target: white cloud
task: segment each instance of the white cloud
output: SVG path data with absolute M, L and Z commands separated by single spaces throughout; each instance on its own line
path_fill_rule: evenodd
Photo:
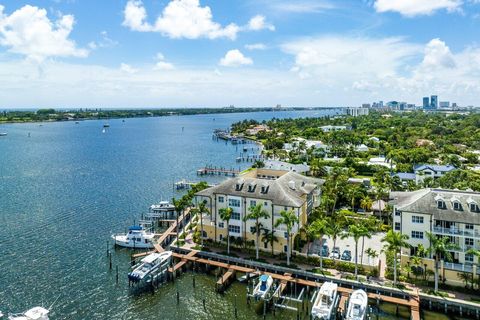
M 374 6 L 377 12 L 385 12 L 390 11 L 397 12 L 405 16 L 410 17 L 421 15 L 430 15 L 439 10 L 445 9 L 449 11 L 455 11 L 459 10 L 464 2 L 461 0 L 375 0 Z
M 113 47 L 119 44 L 118 43 L 118 42 L 110 38 L 107 31 L 103 31 L 100 33 L 101 39 L 97 41 L 93 41 L 89 42 L 88 46 L 91 50 L 95 50 L 101 48 L 106 48 Z
M 138 69 L 136 69 L 129 65 L 124 63 L 121 63 L 120 68 L 120 70 L 126 73 L 130 74 L 134 74 L 138 72 Z
M 42 61 L 47 58 L 52 57 L 66 57 L 70 56 L 79 57 L 84 57 L 88 56 L 88 50 L 77 47 L 75 42 L 69 38 L 75 22 L 73 15 L 60 15 L 57 21 L 51 21 L 47 16 L 47 11 L 38 7 L 27 5 L 15 11 L 10 15 L 4 14 L 4 7 L 0 5 L 0 45 L 8 47 L 10 52 L 20 54 L 36 61 Z
M 165 57 L 162 53 L 158 52 L 156 56 L 157 60 L 158 60 L 154 68 L 154 70 L 174 70 L 175 68 L 173 64 L 166 61 L 165 62 Z
M 455 63 L 453 55 L 451 52 L 449 47 L 444 42 L 437 38 L 431 40 L 426 46 L 425 51 L 425 55 L 423 61 L 423 65 L 429 68 L 435 68 L 440 67 L 451 68 L 455 67 Z
M 309 0 L 285 1 L 275 1 L 269 0 L 269 4 L 274 10 L 282 12 L 291 13 L 315 13 L 322 12 L 328 10 L 334 9 L 335 7 L 330 1 L 322 0 L 313 0 L 307 1 Z
M 223 27 L 218 23 L 213 21 L 211 9 L 207 6 L 202 7 L 199 0 L 174 0 L 170 1 L 156 21 L 154 25 L 147 23 L 147 14 L 142 2 L 138 0 L 129 0 L 124 10 L 124 18 L 123 25 L 135 31 L 149 32 L 158 32 L 171 38 L 185 38 L 189 39 L 206 38 L 212 39 L 225 37 L 226 38 L 235 39 L 237 34 L 241 30 L 234 22 Z
M 256 15 L 249 20 L 248 25 L 248 29 L 251 30 L 256 31 L 260 30 L 267 29 L 271 31 L 275 31 L 275 26 L 271 24 L 266 22 L 266 20 L 265 16 L 260 15 Z
M 246 44 L 245 47 L 248 50 L 266 50 L 267 48 L 267 46 L 265 44 L 261 43 L 255 43 L 253 44 Z
M 235 50 L 229 50 L 224 57 L 220 60 L 219 64 L 223 66 L 230 67 L 236 67 L 244 65 L 251 65 L 253 64 L 253 60 L 249 57 L 245 57 L 238 49 L 233 49 Z

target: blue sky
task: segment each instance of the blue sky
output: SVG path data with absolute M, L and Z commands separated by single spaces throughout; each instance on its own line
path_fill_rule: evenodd
M 474 0 L 249 0 L 156 0 L 152 1 L 126 0 L 112 1 L 80 0 L 0 1 L 0 108 L 47 107 L 186 107 L 207 106 L 218 107 L 233 104 L 237 106 L 318 106 L 353 105 L 380 100 L 399 100 L 420 104 L 423 95 L 438 94 L 440 99 L 467 105 L 480 105 L 480 0 Z

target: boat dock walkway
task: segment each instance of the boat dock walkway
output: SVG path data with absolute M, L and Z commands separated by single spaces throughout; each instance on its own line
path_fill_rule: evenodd
M 179 190 L 188 190 L 192 188 L 192 186 L 193 186 L 199 183 L 200 182 L 196 182 L 185 180 L 187 179 L 183 179 L 179 181 L 174 183 L 174 189 Z M 216 185 L 215 184 L 208 184 L 208 187 L 212 187 Z
M 197 170 L 197 175 L 219 175 L 232 176 L 234 177 L 240 174 L 240 170 L 223 168 L 222 167 L 216 168 L 218 167 L 204 167 L 202 168 Z

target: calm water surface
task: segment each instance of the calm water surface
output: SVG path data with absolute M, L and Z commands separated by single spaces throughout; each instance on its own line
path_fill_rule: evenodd
M 4 312 L 19 312 L 36 305 L 49 306 L 58 298 L 51 312 L 51 319 L 226 319 L 233 316 L 236 300 L 240 319 L 260 319 L 253 308 L 246 306 L 244 285 L 235 283 L 224 296 L 215 293 L 213 276 L 196 276 L 196 289 L 192 289 L 192 274 L 185 274 L 174 284 L 167 284 L 153 295 L 133 293 L 128 288 L 126 277 L 129 267 L 129 251 L 116 249 L 113 259 L 114 270 L 117 265 L 120 271 L 120 284 L 115 284 L 115 273 L 108 270 L 107 242 L 111 233 L 122 231 L 153 203 L 181 195 L 173 191 L 173 182 L 183 179 L 198 180 L 196 170 L 206 164 L 244 169 L 248 164 L 236 164 L 235 159 L 243 148 L 211 140 L 213 128 L 228 128 L 233 122 L 251 118 L 259 120 L 287 117 L 322 116 L 325 112 L 307 111 L 303 112 L 268 112 L 244 114 L 182 116 L 139 119 L 109 120 L 111 127 L 102 133 L 103 121 L 63 122 L 53 123 L 0 125 L 2 131 L 8 131 L 8 137 L 0 137 L 0 310 Z M 276 319 L 294 319 L 297 315 L 287 312 L 277 314 Z M 176 287 L 181 293 L 181 304 L 176 306 Z M 205 311 L 202 305 L 203 296 L 207 302 Z M 211 182 L 218 182 L 220 178 L 209 178 Z

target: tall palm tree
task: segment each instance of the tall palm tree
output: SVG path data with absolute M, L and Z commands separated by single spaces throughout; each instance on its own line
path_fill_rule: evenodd
M 251 207 L 249 209 L 249 213 L 244 217 L 244 221 L 251 220 L 255 220 L 255 225 L 256 243 L 255 241 L 256 247 L 256 259 L 259 259 L 259 240 L 261 229 L 261 224 L 258 219 L 266 219 L 270 217 L 270 215 L 267 211 L 263 209 L 263 205 L 261 203 Z
M 361 263 L 363 266 L 363 254 L 364 250 L 365 238 L 371 239 L 372 233 L 376 231 L 377 229 L 377 220 L 375 217 L 371 216 L 366 220 L 364 220 L 362 224 L 364 227 L 364 231 L 362 235 L 362 246 L 361 253 L 362 251 L 361 259 Z
M 441 260 L 452 261 L 452 255 L 450 251 L 459 248 L 455 243 L 451 243 L 449 237 L 438 237 L 432 233 L 426 231 L 426 234 L 429 240 L 431 246 L 427 250 L 428 253 L 434 257 L 435 265 L 434 264 L 435 273 L 434 277 L 435 281 L 435 287 L 434 289 L 436 293 L 438 291 L 439 265 Z
M 200 238 L 201 240 L 201 247 L 203 247 L 203 235 L 204 231 L 203 222 L 203 214 L 208 213 L 209 213 L 209 211 L 206 205 L 207 203 L 205 199 L 204 201 L 200 202 L 197 208 L 193 209 L 196 211 L 194 211 L 195 213 L 200 215 L 201 236 Z
M 287 265 L 290 265 L 290 247 L 291 237 L 292 233 L 291 232 L 294 226 L 294 225 L 299 223 L 299 220 L 297 216 L 293 210 L 286 211 L 284 210 L 280 212 L 280 218 L 277 219 L 275 223 L 275 227 L 277 227 L 284 224 L 287 230 Z
M 372 210 L 371 209 L 373 205 L 373 202 L 371 198 L 367 195 L 366 195 L 361 199 L 360 203 L 360 207 L 366 211 Z
M 174 198 L 172 198 L 172 204 L 174 205 L 176 214 L 176 233 L 177 237 L 176 241 L 177 249 L 179 248 L 179 238 L 180 234 L 179 229 L 180 231 L 179 220 L 179 216 L 186 206 L 186 204 L 183 198 L 182 198 L 178 200 Z
M 351 208 L 354 212 L 356 199 L 360 198 L 364 196 L 364 192 L 362 192 L 362 190 L 359 185 L 355 184 L 351 184 L 347 187 L 346 192 L 347 198 L 351 200 Z
M 278 242 L 278 238 L 275 236 L 275 232 L 273 231 L 271 231 L 267 228 L 263 228 L 263 232 L 262 236 L 261 241 L 265 243 L 270 243 L 271 245 L 271 249 L 272 257 L 274 254 L 274 247 L 273 243 L 276 242 Z
M 406 241 L 410 238 L 408 236 L 399 232 L 396 232 L 392 229 L 387 232 L 386 236 L 380 241 L 387 243 L 384 246 L 384 250 L 393 253 L 394 257 L 394 285 L 398 284 L 397 283 L 397 268 L 398 254 L 402 248 L 409 248 L 410 244 Z
M 315 239 L 319 239 L 320 241 L 321 246 L 323 249 L 323 244 L 322 240 L 324 235 L 328 232 L 328 220 L 324 218 L 320 218 L 316 220 L 308 227 L 308 228 L 310 232 L 314 237 Z M 321 251 L 319 256 L 320 262 L 320 270 L 324 269 L 323 268 L 323 260 L 322 251 Z
M 339 237 L 343 234 L 344 230 L 344 228 L 342 224 L 337 220 L 331 219 L 328 224 L 326 234 L 332 239 L 333 243 L 333 248 L 335 248 L 338 237 Z M 332 258 L 335 260 L 335 257 Z
M 378 255 L 377 251 L 371 248 L 367 248 L 365 251 L 365 252 L 367 255 L 369 259 L 369 264 L 371 263 L 370 259 L 374 259 L 378 257 L 379 253 Z
M 358 278 L 358 244 L 359 240 L 363 235 L 365 232 L 365 227 L 361 225 L 351 224 L 353 225 L 349 225 L 348 231 L 347 233 L 342 235 L 342 238 L 352 237 L 354 239 L 355 245 L 355 278 Z
M 472 255 L 477 258 L 477 263 L 475 263 L 477 266 L 477 271 L 478 269 L 479 263 L 478 263 L 480 259 L 480 251 L 474 248 L 471 248 L 466 251 L 466 254 L 468 254 Z M 472 289 L 474 286 L 474 281 L 475 283 L 474 275 L 472 272 Z M 480 280 L 480 277 L 479 278 Z
M 233 209 L 229 207 L 225 208 L 221 208 L 219 211 L 220 218 L 227 223 L 227 253 L 229 256 L 230 252 L 230 243 L 229 226 L 229 222 L 231 218 L 233 211 Z

